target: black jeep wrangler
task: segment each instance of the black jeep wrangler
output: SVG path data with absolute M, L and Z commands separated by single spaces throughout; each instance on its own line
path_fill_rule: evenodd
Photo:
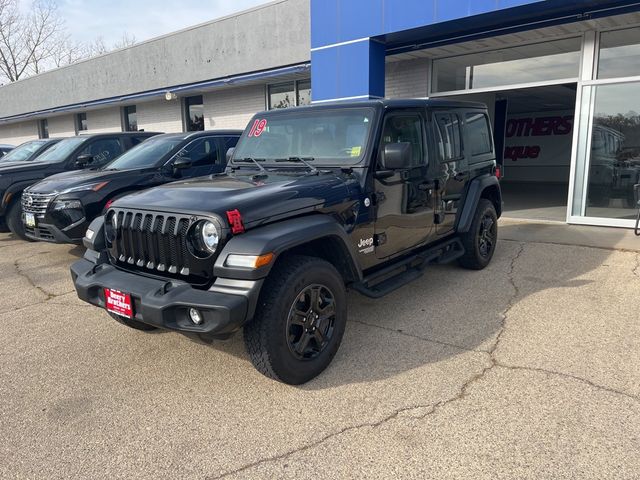
M 347 323 L 346 290 L 350 288 L 370 297 L 380 297 L 420 276 L 426 265 L 457 260 L 465 268 L 482 269 L 489 263 L 495 251 L 502 198 L 496 171 L 495 155 L 487 109 L 483 104 L 430 100 L 385 100 L 318 105 L 259 113 L 248 125 L 230 159 L 225 173 L 168 184 L 122 198 L 89 226 L 84 242 L 88 252 L 70 268 L 79 298 L 108 310 L 116 320 L 137 330 L 170 329 L 207 341 L 224 338 L 244 327 L 245 344 L 256 368 L 266 376 L 294 385 L 313 379 L 329 365 L 339 346 Z

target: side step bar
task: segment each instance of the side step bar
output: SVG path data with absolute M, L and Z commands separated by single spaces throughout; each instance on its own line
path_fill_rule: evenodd
M 349 286 L 366 297 L 373 298 L 380 298 L 421 277 L 425 268 L 431 263 L 442 264 L 451 262 L 464 255 L 464 247 L 457 237 L 446 242 L 398 261 L 367 276 L 360 282 Z

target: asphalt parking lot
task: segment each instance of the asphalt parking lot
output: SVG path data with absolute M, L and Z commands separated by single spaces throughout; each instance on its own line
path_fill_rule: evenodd
M 212 345 L 199 344 L 173 333 L 143 333 L 118 325 L 103 312 L 77 301 L 68 273 L 69 264 L 83 252 L 77 247 L 26 243 L 0 233 L 0 477 L 5 478 L 299 478 L 519 478 L 640 478 L 640 257 L 638 252 L 503 239 L 489 269 L 472 273 L 453 266 L 433 267 L 423 278 L 377 302 L 350 293 L 350 319 L 342 346 L 330 369 L 311 383 L 296 388 L 271 381 L 256 373 L 245 354 L 241 336 Z

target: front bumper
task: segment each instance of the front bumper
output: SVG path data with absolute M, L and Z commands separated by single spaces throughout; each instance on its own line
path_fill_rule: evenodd
M 88 223 L 83 219 L 80 223 L 73 225 L 70 231 L 60 229 L 56 226 L 52 224 L 38 223 L 36 227 L 32 228 L 25 225 L 25 234 L 27 237 L 35 240 L 61 244 L 81 244 L 85 232 L 88 227 Z
M 90 261 L 86 258 L 76 261 L 71 267 L 72 277 L 79 299 L 105 309 L 104 289 L 109 288 L 131 294 L 135 320 L 157 327 L 197 336 L 204 340 L 226 337 L 241 328 L 252 315 L 257 301 L 262 280 L 249 282 L 217 282 L 207 291 L 196 289 L 187 283 L 160 279 L 137 275 L 119 270 L 110 264 Z M 188 310 L 193 307 L 200 311 L 204 319 L 201 325 L 196 325 L 189 319 Z M 89 251 L 88 256 L 96 253 Z

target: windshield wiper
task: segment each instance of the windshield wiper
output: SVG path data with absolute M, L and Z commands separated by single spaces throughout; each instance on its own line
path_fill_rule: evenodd
M 306 157 L 304 158 L 296 156 L 293 156 L 286 159 L 275 159 L 274 162 L 284 162 L 301 163 L 310 169 L 310 173 L 315 174 L 319 172 L 317 168 L 309 163 L 308 162 L 316 160 L 312 157 Z
M 244 157 L 246 158 L 238 159 L 234 159 L 233 162 L 236 163 L 253 163 L 258 167 L 260 171 L 265 172 L 266 172 L 266 169 L 258 162 L 263 162 L 266 160 L 257 158 L 249 157 Z

